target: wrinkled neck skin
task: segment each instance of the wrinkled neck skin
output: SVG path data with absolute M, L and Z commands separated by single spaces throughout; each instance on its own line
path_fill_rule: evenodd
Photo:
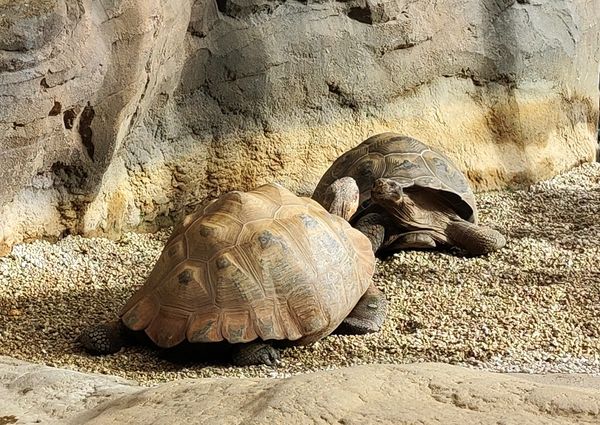
M 395 224 L 408 231 L 427 230 L 436 241 L 448 244 L 451 243 L 446 234 L 446 229 L 451 221 L 462 220 L 450 206 L 443 199 L 438 196 L 433 196 L 425 190 L 421 189 L 417 189 L 413 191 L 405 190 L 403 195 L 398 200 L 392 200 L 384 199 L 377 202 L 380 205 L 393 217 Z

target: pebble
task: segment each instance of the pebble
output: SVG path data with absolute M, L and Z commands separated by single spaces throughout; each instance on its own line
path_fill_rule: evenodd
M 0 258 L 0 354 L 26 360 L 84 371 L 118 375 L 149 385 L 179 378 L 222 376 L 284 377 L 306 372 L 369 363 L 445 362 L 494 371 L 537 373 L 558 372 L 600 374 L 600 272 L 597 266 L 600 246 L 600 163 L 584 165 L 553 179 L 519 190 L 477 194 L 481 222 L 502 232 L 509 242 L 502 250 L 484 257 L 470 258 L 455 249 L 436 251 L 403 251 L 378 263 L 375 280 L 390 302 L 389 316 L 380 333 L 363 336 L 332 335 L 309 347 L 291 347 L 283 350 L 280 364 L 274 368 L 264 366 L 238 367 L 205 363 L 188 359 L 182 363 L 170 361 L 161 351 L 145 346 L 127 347 L 118 353 L 102 357 L 87 355 L 75 340 L 83 328 L 91 324 L 114 319 L 122 305 L 150 272 L 169 234 L 168 230 L 152 234 L 127 233 L 119 240 L 69 236 L 55 243 L 44 241 L 16 245 L 8 256 Z

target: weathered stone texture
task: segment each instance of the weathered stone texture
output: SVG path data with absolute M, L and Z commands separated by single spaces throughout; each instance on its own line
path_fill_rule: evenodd
M 180 380 L 145 388 L 115 377 L 82 373 L 36 365 L 0 357 L 0 423 L 83 424 L 175 423 L 198 424 L 407 424 L 411 423 L 478 424 L 597 424 L 600 420 L 600 378 L 582 375 L 511 376 L 467 369 L 443 364 L 383 365 L 368 365 L 313 373 L 282 379 L 238 378 L 213 378 Z
M 467 424 L 592 424 L 600 421 L 600 393 L 595 389 L 536 384 L 522 379 L 438 364 L 417 364 L 413 365 L 369 365 L 295 376 L 287 379 L 215 379 L 175 381 L 104 404 L 75 418 L 72 422 L 92 425 L 154 421 L 158 424 L 168 424 L 176 419 L 183 423 L 206 424 L 333 424 L 371 424 L 388 425 L 421 423 Z
M 172 0 L 38 0 L 25 3 L 0 0 L 0 165 L 3 183 L 0 187 L 0 244 L 5 247 L 25 238 L 58 236 L 66 232 L 115 235 L 124 229 L 150 230 L 168 224 L 204 198 L 232 189 L 245 189 L 273 179 L 301 193 L 310 193 L 321 174 L 337 155 L 373 134 L 384 131 L 406 133 L 445 150 L 467 174 L 478 191 L 543 179 L 594 157 L 596 124 L 598 120 L 598 78 L 600 7 L 598 0 L 460 1 L 448 2 L 413 1 L 285 2 L 261 0 L 178 1 Z

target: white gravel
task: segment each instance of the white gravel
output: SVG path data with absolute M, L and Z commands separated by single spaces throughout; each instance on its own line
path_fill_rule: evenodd
M 600 164 L 587 164 L 554 179 L 537 184 L 526 190 L 478 194 L 481 221 L 507 234 L 508 245 L 500 252 L 481 258 L 464 258 L 458 251 L 402 252 L 380 263 L 376 281 L 390 299 L 391 312 L 382 332 L 366 336 L 331 336 L 310 347 L 295 347 L 284 350 L 282 364 L 276 369 L 265 367 L 238 368 L 188 361 L 171 362 L 164 353 L 144 346 L 129 347 L 113 356 L 95 357 L 85 354 L 74 341 L 82 328 L 91 323 L 112 319 L 134 289 L 145 280 L 169 233 L 127 234 L 117 241 L 100 238 L 67 237 L 55 244 L 42 241 L 15 246 L 9 256 L 0 259 L 0 354 L 54 366 L 119 375 L 149 384 L 181 377 L 216 376 L 282 376 L 320 369 L 375 362 L 398 363 L 421 361 L 440 361 L 505 372 L 576 372 L 600 374 L 600 233 Z

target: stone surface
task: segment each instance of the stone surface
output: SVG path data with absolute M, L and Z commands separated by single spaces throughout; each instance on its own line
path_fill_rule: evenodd
M 423 364 L 419 365 L 395 366 L 376 365 L 329 371 L 274 380 L 261 379 L 233 380 L 177 381 L 137 393 L 103 405 L 76 418 L 73 422 L 91 424 L 146 422 L 152 420 L 159 424 L 166 424 L 176 420 L 185 423 L 212 424 L 271 424 L 275 423 L 314 424 L 397 424 L 407 423 L 484 424 L 496 423 L 521 424 L 599 423 L 600 418 L 600 392 L 596 389 L 572 388 L 532 383 L 522 379 L 466 370 L 448 365 Z
M 125 229 L 150 230 L 170 224 L 187 208 L 229 189 L 246 189 L 267 181 L 277 181 L 300 193 L 310 193 L 321 174 L 338 154 L 373 134 L 387 130 L 408 134 L 445 150 L 467 174 L 478 191 L 542 179 L 594 157 L 598 103 L 599 13 L 596 0 L 475 1 L 439 2 L 394 0 L 386 1 L 309 2 L 254 0 L 104 0 L 33 0 L 28 3 L 0 0 L 0 217 L 0 250 L 5 251 L 18 240 L 75 233 L 117 235 Z
M 66 419 L 86 409 L 90 409 L 109 400 L 118 398 L 124 395 L 139 391 L 135 383 L 120 378 L 97 374 L 86 374 L 65 369 L 59 369 L 12 359 L 4 356 L 0 356 L 0 418 L 0 424 L 64 423 Z
M 60 423 L 83 424 L 146 423 L 243 424 L 302 423 L 313 424 L 389 424 L 409 423 L 482 424 L 496 423 L 511 424 L 591 424 L 600 422 L 600 378 L 580 375 L 512 376 L 470 370 L 454 366 L 431 363 L 407 365 L 373 365 L 324 371 L 282 379 L 252 378 L 218 378 L 178 380 L 149 388 L 137 387 L 132 383 L 108 376 L 92 375 L 18 362 L 4 357 L 0 359 L 0 393 L 3 403 L 0 409 L 0 423 Z

